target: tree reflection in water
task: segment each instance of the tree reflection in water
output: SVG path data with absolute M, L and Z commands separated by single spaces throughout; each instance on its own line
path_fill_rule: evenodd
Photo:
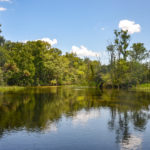
M 121 143 L 121 147 L 124 148 L 130 146 L 133 141 L 139 141 L 135 143 L 141 143 L 141 138 L 136 137 L 136 135 L 132 135 L 131 129 L 132 125 L 134 129 L 142 133 L 146 128 L 147 123 L 150 116 L 149 112 L 150 98 L 150 93 L 109 90 L 101 92 L 100 90 L 93 88 L 81 88 L 57 87 L 53 87 L 51 88 L 32 88 L 22 91 L 15 93 L 0 93 L 0 136 L 2 137 L 5 132 L 20 130 L 24 129 L 30 132 L 38 132 L 53 131 L 57 131 L 57 125 L 63 116 L 72 118 L 73 123 L 82 122 L 86 123 L 89 118 L 93 118 L 100 117 L 99 112 L 100 109 L 107 108 L 110 112 L 110 118 L 112 118 L 108 120 L 108 127 L 112 132 L 115 131 L 116 135 L 116 142 Z M 139 144 L 135 146 L 139 146 Z

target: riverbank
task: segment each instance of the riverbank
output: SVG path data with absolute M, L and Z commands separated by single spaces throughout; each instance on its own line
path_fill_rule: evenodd
M 132 88 L 133 90 L 144 91 L 150 91 L 150 83 L 145 83 L 147 84 L 143 84 L 137 85 L 137 86 Z
M 16 91 L 14 92 L 18 91 L 23 90 L 27 88 L 43 88 L 41 89 L 45 88 L 56 87 L 60 87 L 58 86 L 36 86 L 30 87 L 16 86 L 0 86 L 0 92 L 5 92 Z M 150 83 L 146 84 L 143 84 L 135 86 L 137 87 L 133 87 L 130 89 L 134 90 L 141 91 L 149 91 L 150 93 Z M 61 86 L 74 87 L 82 87 L 87 88 L 88 86 L 74 85 L 63 85 Z M 89 86 L 91 88 L 97 88 L 94 86 Z
M 27 87 L 15 86 L 0 86 L 0 92 L 4 92 L 15 91 L 19 91 L 25 89 Z
M 27 89 L 28 88 L 33 88 L 31 89 L 37 88 L 44 89 L 48 88 L 52 88 L 61 87 L 59 86 L 23 86 L 25 87 L 21 86 L 0 86 L 0 92 L 12 92 L 10 91 L 14 92 L 13 91 L 15 92 Z M 74 87 L 77 85 L 67 85 L 67 88 L 69 86 L 70 87 Z M 64 86 L 63 84 L 62 86 Z M 77 87 L 79 87 L 78 85 Z

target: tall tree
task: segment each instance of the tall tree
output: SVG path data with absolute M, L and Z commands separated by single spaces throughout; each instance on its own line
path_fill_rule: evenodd
M 148 52 L 144 46 L 144 44 L 142 43 L 133 43 L 132 48 L 131 46 L 132 50 L 131 49 L 130 54 L 131 60 L 140 62 L 141 61 L 147 57 L 148 57 Z
M 118 52 L 118 59 L 120 60 L 121 59 L 121 55 L 122 55 L 124 60 L 126 60 L 128 55 L 128 50 L 127 49 L 129 45 L 130 39 L 130 34 L 129 36 L 128 31 L 122 31 L 124 30 L 119 31 L 115 30 L 114 32 L 115 36 L 115 40 L 114 43 Z

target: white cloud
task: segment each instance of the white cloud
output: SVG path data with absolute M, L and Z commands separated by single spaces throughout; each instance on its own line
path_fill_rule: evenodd
M 46 124 L 46 125 L 43 130 L 44 133 L 55 132 L 57 132 L 58 128 L 57 127 L 57 123 L 56 125 L 53 121 L 53 123 L 50 121 L 49 120 Z
M 132 34 L 136 32 L 140 32 L 141 31 L 141 27 L 138 23 L 137 25 L 134 21 L 125 20 L 121 20 L 119 23 L 119 28 L 120 28 L 124 31 L 128 31 L 129 34 Z
M 143 140 L 141 135 L 137 136 L 139 135 L 130 135 L 130 137 L 129 137 L 127 142 L 122 142 L 120 146 L 121 146 L 121 150 L 128 150 L 126 149 L 132 150 L 141 149 L 142 141 Z
M 101 60 L 99 61 L 103 64 L 108 64 L 109 62 L 109 55 L 107 51 L 101 50 L 99 52 L 95 52 L 91 50 L 89 50 L 84 46 L 76 47 L 78 46 L 72 46 L 72 48 L 70 52 L 73 53 L 75 53 L 78 57 L 85 58 L 83 57 L 88 57 L 92 59 L 96 59 L 95 58 L 99 60 Z
M 3 7 L 0 7 L 0 11 L 6 11 L 7 9 Z
M 91 51 L 93 50 L 89 50 L 84 46 L 76 47 L 78 46 L 72 46 L 71 53 L 74 53 L 78 55 L 76 56 L 83 57 L 99 57 L 99 53 L 95 52 Z
M 18 42 L 26 43 L 29 41 L 27 40 L 23 40 L 21 41 Z
M 89 120 L 98 118 L 100 115 L 100 111 L 99 110 L 95 110 L 87 111 L 83 110 L 78 112 L 77 113 L 74 117 L 73 115 L 73 120 L 72 121 L 73 125 L 84 124 L 86 124 Z
M 50 38 L 41 38 L 43 39 L 38 39 L 40 40 L 48 43 L 52 45 L 50 46 L 52 46 L 58 43 L 59 42 L 55 39 L 51 40 Z
M 10 0 L 0 0 L 0 2 L 10 2 Z
M 48 43 L 52 46 L 58 43 L 59 42 L 55 39 L 51 40 L 50 38 L 41 38 L 43 39 L 32 40 L 35 41 L 39 41 L 37 40 L 43 41 Z M 27 41 L 29 40 L 25 40 L 21 42 L 26 43 L 29 42 Z

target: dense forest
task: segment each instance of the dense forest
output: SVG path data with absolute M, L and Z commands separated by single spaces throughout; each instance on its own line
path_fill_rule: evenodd
M 139 84 L 146 83 L 150 83 L 150 51 L 146 49 L 143 43 L 130 43 L 130 36 L 127 31 L 120 30 L 122 31 L 114 30 L 114 41 L 107 46 L 106 50 L 110 57 L 109 64 L 105 65 L 99 60 L 91 60 L 88 58 L 80 59 L 76 54 L 72 53 L 67 53 L 62 56 L 62 51 L 57 48 L 53 48 L 49 43 L 41 41 L 29 41 L 25 43 L 21 42 L 12 42 L 7 40 L 2 36 L 0 36 L 0 85 L 4 86 L 5 85 L 30 86 L 58 85 L 75 85 L 73 84 L 105 87 L 118 88 L 135 86 Z

